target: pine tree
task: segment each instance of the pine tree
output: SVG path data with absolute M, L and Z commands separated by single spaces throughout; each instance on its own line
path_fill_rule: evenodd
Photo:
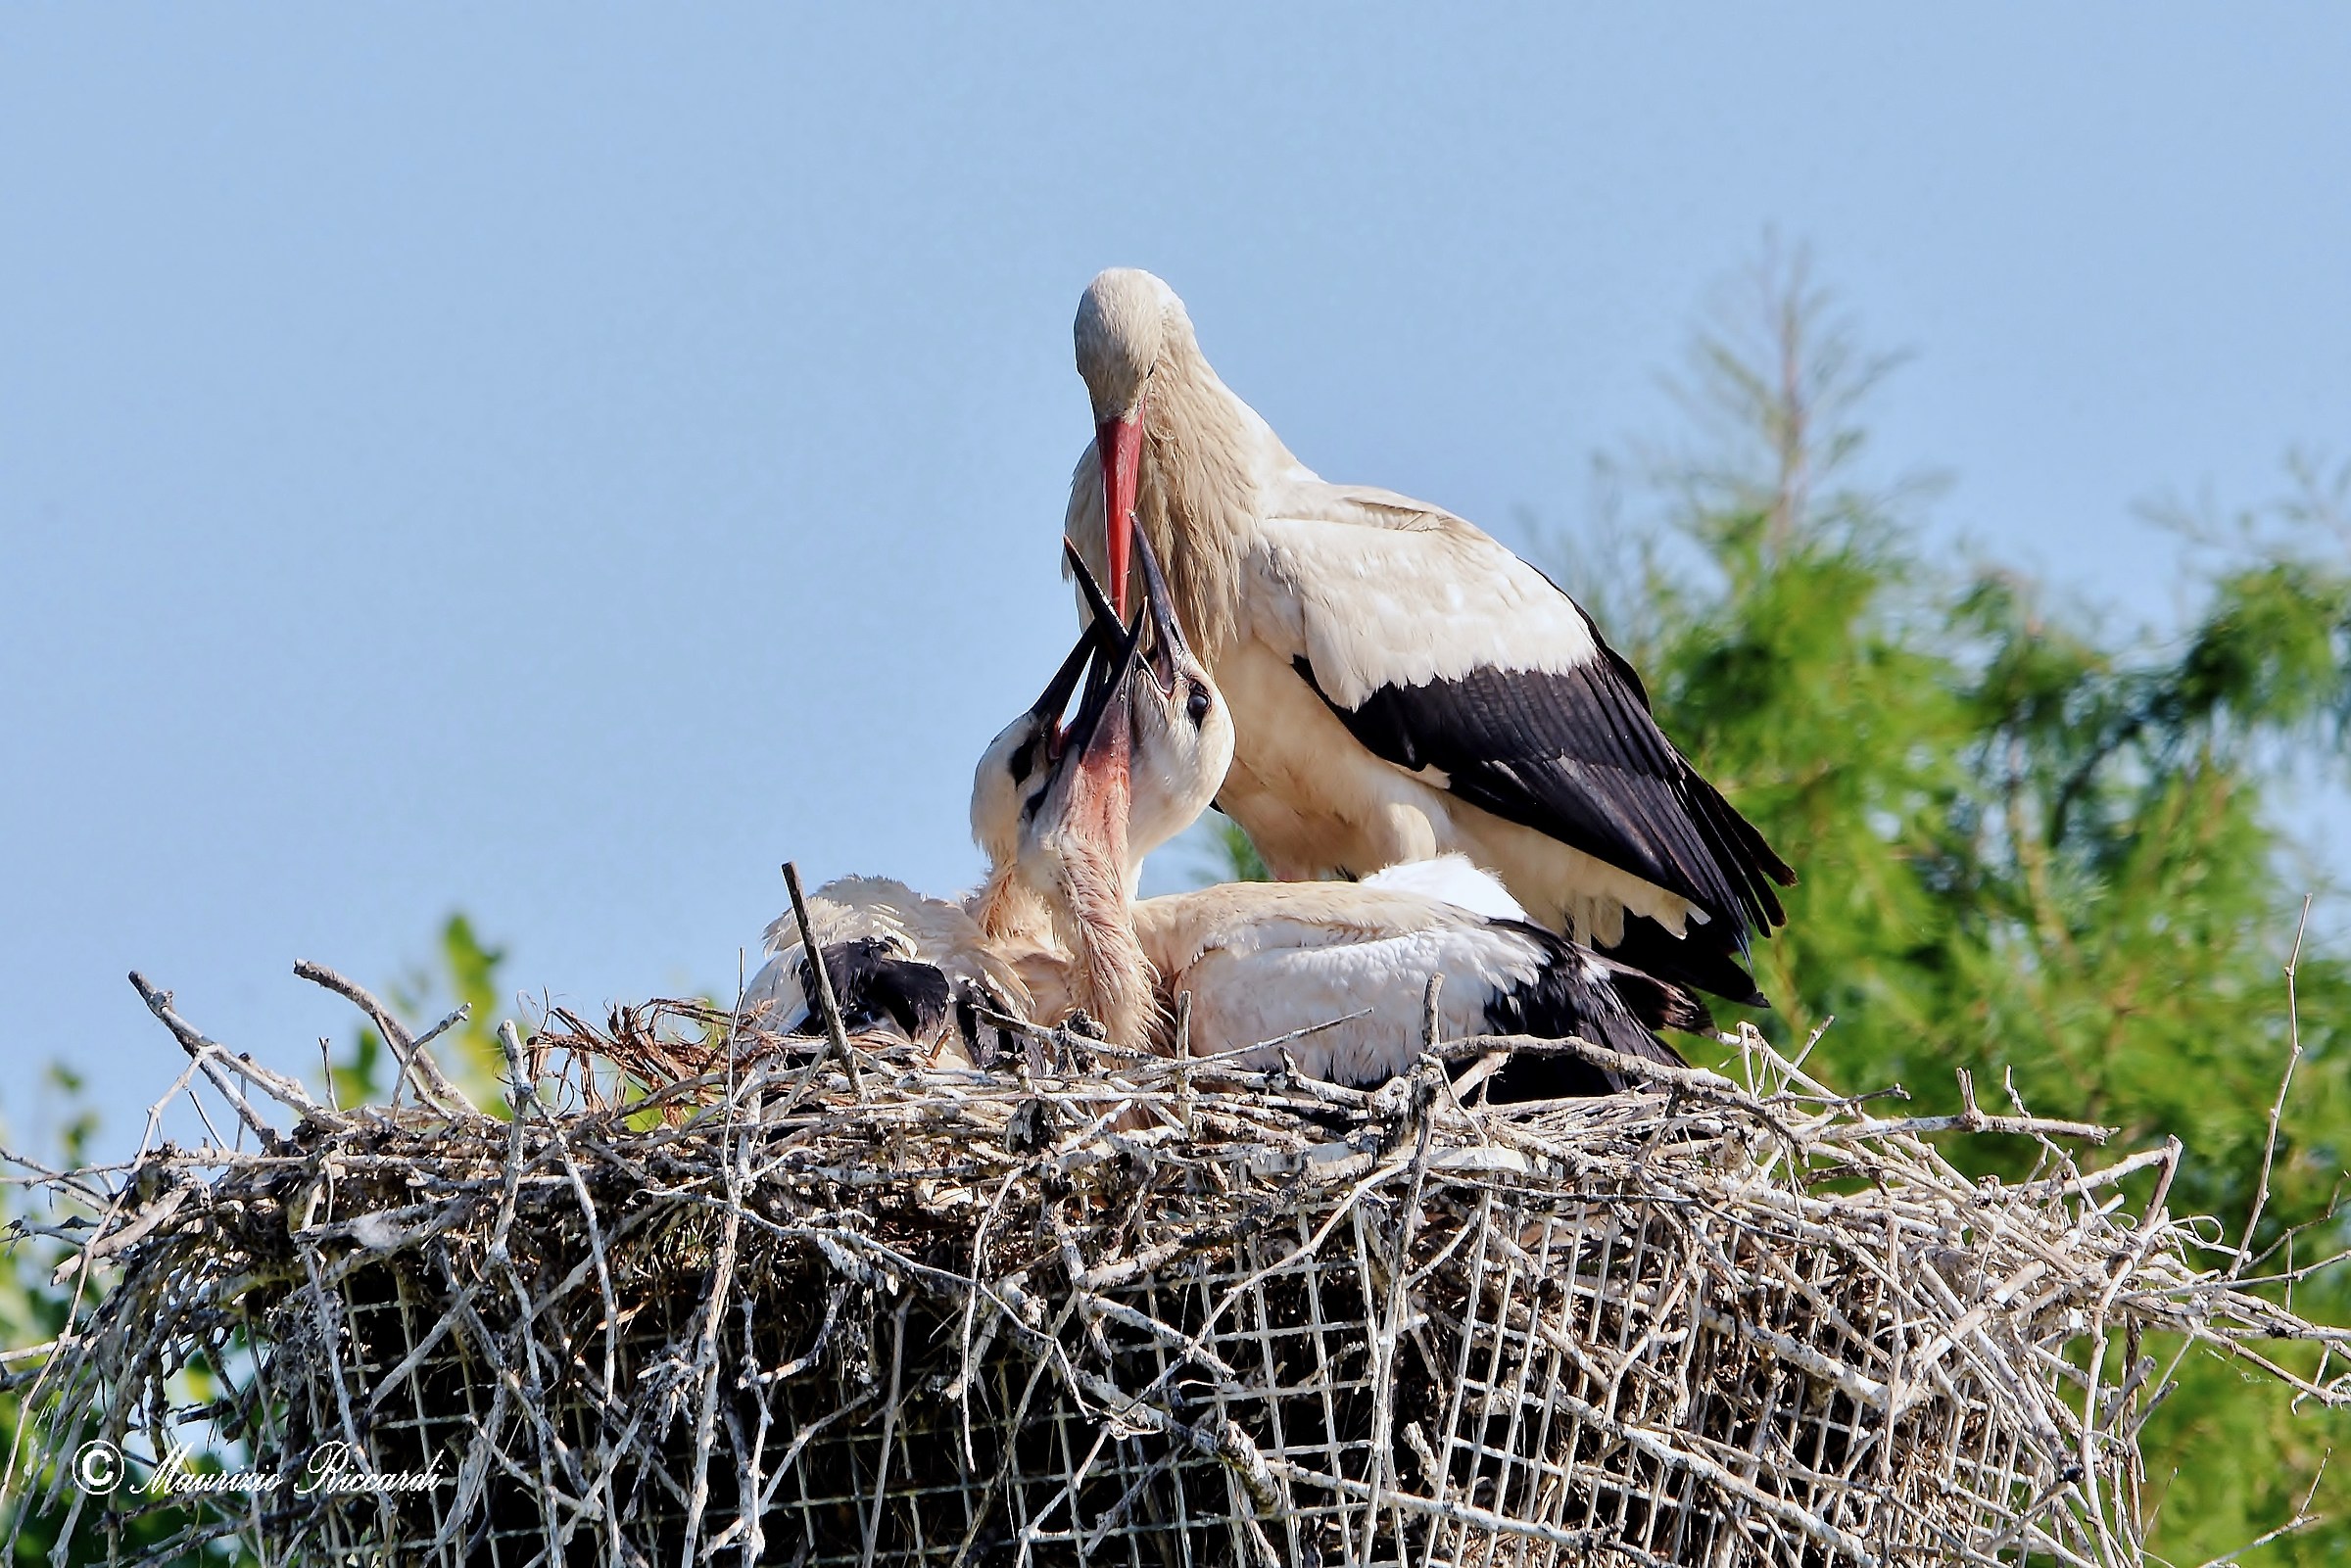
M 1591 554 L 1561 563 L 1573 586 L 1617 608 L 1663 725 L 1799 870 L 1785 930 L 1757 948 L 1758 977 L 1778 1007 L 1755 1022 L 1786 1044 L 1825 1027 L 1813 1061 L 1849 1090 L 1903 1083 L 1924 1112 L 1958 1109 L 1957 1068 L 1996 1101 L 2012 1086 L 2035 1111 L 2117 1126 L 2116 1154 L 2181 1137 L 2188 1150 L 2170 1206 L 2219 1216 L 2226 1263 L 2255 1204 L 2272 1106 L 2297 1038 L 2300 1051 L 2254 1249 L 2278 1247 L 2277 1269 L 2341 1249 L 2344 1228 L 2327 1218 L 2351 1140 L 2351 961 L 2323 921 L 2302 937 L 2290 1013 L 2284 969 L 2312 881 L 2276 811 L 2282 785 L 2338 767 L 2351 696 L 2351 576 L 2343 549 L 2345 474 L 2330 486 L 2300 464 L 2292 499 L 2200 535 L 2198 605 L 2183 631 L 2112 633 L 2011 569 L 1939 562 L 1916 532 L 1917 484 L 1864 484 L 1862 408 L 1890 361 L 1867 356 L 1799 262 L 1758 272 L 1759 335 L 1709 334 L 1698 345 L 1688 400 L 1708 442 L 1700 454 L 1651 465 L 1662 512 L 1636 542 L 1636 585 L 1595 583 Z M 2351 1417 L 2288 1413 L 2281 1397 L 2196 1351 L 2147 1433 L 2157 1549 L 2185 1562 L 2231 1550 L 2293 1514 L 2325 1449 L 2351 1437 Z M 2351 1486 L 2335 1473 L 2313 1505 L 2335 1521 L 2274 1544 L 2249 1561 L 2334 1562 L 2351 1550 Z M 2351 1293 L 2340 1267 L 2293 1286 L 2301 1308 L 2351 1321 Z M 1971 1140 L 1956 1152 L 1988 1174 L 2017 1174 L 2039 1151 Z

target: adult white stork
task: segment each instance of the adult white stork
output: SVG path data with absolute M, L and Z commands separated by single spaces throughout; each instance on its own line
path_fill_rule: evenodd
M 1135 895 L 1142 856 L 1198 816 L 1218 790 L 1232 753 L 1232 727 L 1214 680 L 1183 641 L 1146 540 L 1138 544 L 1150 626 L 1138 625 L 1114 678 L 1094 683 L 1041 791 L 1024 808 L 1018 872 L 1046 901 L 1076 958 L 1074 991 L 1117 1042 L 1168 1050 L 1170 999 L 1189 991 L 1194 1039 L 1231 1048 L 1299 1034 L 1286 1047 L 1310 1074 L 1349 1084 L 1380 1083 L 1411 1063 L 1421 1045 L 1424 987 L 1430 974 L 1442 976 L 1440 1025 L 1449 1033 L 1572 1034 L 1647 1060 L 1681 1062 L 1655 1029 L 1709 1027 L 1704 1009 L 1685 992 L 1519 920 L 1491 917 L 1411 886 L 1312 882 L 1229 884 L 1137 902 Z M 1621 1088 L 1615 1076 L 1563 1057 L 1513 1058 L 1491 1089 L 1496 1098 L 1547 1098 Z M 1464 896 L 1460 868 L 1438 862 L 1399 877 Z
M 1281 879 L 1360 878 L 1380 868 L 1455 850 L 1493 870 L 1538 921 L 1647 970 L 1739 1000 L 1762 1002 L 1742 965 L 1751 935 L 1785 921 L 1772 884 L 1796 879 L 1762 837 L 1658 731 L 1638 674 L 1605 642 L 1587 613 L 1543 574 L 1460 516 L 1387 491 L 1326 482 L 1306 467 L 1205 361 L 1181 300 L 1150 272 L 1121 268 L 1100 273 L 1082 295 L 1075 324 L 1077 363 L 1091 398 L 1097 432 L 1074 478 L 1065 531 L 1126 610 L 1134 529 L 1159 548 L 1183 624 L 1231 707 L 1238 752 L 1216 804 L 1239 823 Z

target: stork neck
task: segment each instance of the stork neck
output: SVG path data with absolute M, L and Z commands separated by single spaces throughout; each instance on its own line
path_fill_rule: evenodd
M 1169 347 L 1155 370 L 1148 410 L 1135 518 L 1160 555 L 1185 630 L 1210 664 L 1236 636 L 1240 557 L 1256 529 L 1271 479 L 1296 462 L 1268 424 L 1222 382 L 1186 333 Z
M 1129 879 L 1107 857 L 1074 847 L 1063 856 L 1054 914 L 1066 925 L 1065 938 L 1080 959 L 1075 990 L 1080 1005 L 1105 1025 L 1112 1042 L 1139 1049 L 1165 1049 L 1166 1026 L 1157 999 L 1157 975 L 1138 941 L 1133 923 L 1132 889 Z
M 1052 931 L 1052 915 L 1034 889 L 1017 876 L 1017 864 L 1009 860 L 991 867 L 987 878 L 972 901 L 971 911 L 984 937 L 991 942 L 1019 940 L 1042 940 Z

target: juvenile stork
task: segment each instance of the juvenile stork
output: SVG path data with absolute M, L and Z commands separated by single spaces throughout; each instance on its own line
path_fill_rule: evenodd
M 1138 542 L 1148 608 L 1113 676 L 1093 685 L 1041 789 L 1023 809 L 1018 874 L 1045 899 L 1074 957 L 1075 997 L 1121 1043 L 1168 1051 L 1171 998 L 1190 992 L 1193 1039 L 1234 1048 L 1295 1035 L 1286 1048 L 1310 1074 L 1346 1084 L 1378 1084 L 1411 1064 L 1421 1046 L 1426 978 L 1442 976 L 1440 1028 L 1454 1037 L 1475 1033 L 1572 1034 L 1645 1060 L 1680 1064 L 1655 1029 L 1710 1027 L 1704 1009 L 1686 993 L 1522 921 L 1482 915 L 1453 899 L 1482 897 L 1461 864 L 1440 862 L 1391 876 L 1392 886 L 1334 882 L 1238 883 L 1136 901 L 1142 856 L 1194 820 L 1217 792 L 1232 753 L 1232 726 L 1215 682 L 1184 641 L 1146 541 Z M 1528 1099 L 1607 1092 L 1621 1081 L 1570 1058 L 1513 1058 L 1494 1079 L 1492 1097 Z M 1451 898 L 1414 889 L 1412 883 L 1447 889 Z
M 1084 290 L 1075 323 L 1077 363 L 1091 398 L 1097 432 L 1074 478 L 1065 532 L 1125 612 L 1136 528 L 1160 550 L 1183 625 L 1231 707 L 1237 756 L 1216 803 L 1242 827 L 1280 879 L 1359 879 L 1384 867 L 1457 850 L 1496 874 L 1537 921 L 1635 965 L 1740 1001 L 1762 1002 L 1743 965 L 1751 936 L 1785 921 L 1773 884 L 1795 881 L 1788 866 L 1656 727 L 1638 674 L 1604 641 L 1588 614 L 1544 575 L 1460 516 L 1384 490 L 1328 483 L 1299 462 L 1265 421 L 1223 383 L 1203 356 L 1181 300 L 1148 271 L 1110 269 Z
M 959 902 L 927 896 L 894 879 L 862 876 L 837 879 L 807 897 L 810 925 L 847 1032 L 897 1036 L 971 1061 L 984 1060 L 989 1032 L 979 1022 L 979 1009 L 1056 1022 L 1071 1011 L 1068 954 L 1055 944 L 1048 909 L 1014 877 L 1023 807 L 1040 791 L 1063 739 L 1061 717 L 1098 646 L 1114 646 L 1104 626 L 1089 626 L 1039 699 L 996 736 L 975 770 L 970 818 L 974 836 L 989 863 L 982 885 Z M 769 959 L 746 988 L 740 1012 L 746 1022 L 787 1034 L 816 1034 L 815 981 L 793 913 L 787 909 L 764 932 Z

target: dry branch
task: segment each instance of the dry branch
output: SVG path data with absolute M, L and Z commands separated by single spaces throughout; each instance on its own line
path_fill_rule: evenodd
M 1414 1070 L 1371 1092 L 1233 1065 L 1258 1043 L 1200 1041 L 1178 1062 L 1003 1020 L 1028 1044 L 998 1071 L 932 1068 L 909 1047 L 840 1034 L 817 966 L 822 1042 L 744 1032 L 730 1012 L 679 1001 L 617 1011 L 600 1027 L 558 1011 L 529 1041 L 503 1025 L 511 1118 L 476 1111 L 384 1004 L 326 969 L 301 966 L 369 1015 L 423 1109 L 333 1108 L 216 1046 L 141 981 L 156 1013 L 262 1147 L 151 1148 L 124 1168 L 34 1174 L 64 1210 L 92 1215 L 71 1259 L 84 1293 L 60 1338 L 0 1367 L 42 1417 L 50 1454 L 99 1436 L 151 1457 L 190 1429 L 269 1483 L 238 1509 L 161 1495 L 142 1502 L 174 1551 L 232 1533 L 270 1561 L 387 1551 L 400 1560 L 804 1561 L 1468 1562 L 1994 1563 L 2021 1551 L 2094 1568 L 2140 1564 L 2136 1433 L 2168 1383 L 2136 1347 L 2152 1331 L 2206 1344 L 2328 1403 L 2351 1400 L 2351 1374 L 2290 1374 L 2264 1348 L 2290 1339 L 2351 1353 L 2351 1340 L 2250 1289 L 2246 1250 L 2165 1211 L 2177 1147 L 2080 1168 L 2104 1128 L 1975 1106 L 1949 1117 L 1877 1117 L 1747 1031 L 1741 1081 L 1562 1041 L 1427 1035 Z M 1496 1107 L 1452 1089 L 1439 1066 L 1531 1050 L 1577 1055 L 1639 1085 L 1605 1099 Z M 385 1473 L 439 1465 L 437 1486 L 317 1498 L 291 1490 L 312 1453 L 339 1438 Z M 1977 1185 L 1929 1138 L 2036 1137 L 2049 1157 L 2031 1182 Z M 31 1456 L 7 1477 L 74 1532 L 98 1529 L 64 1470 Z M 2157 1195 L 2134 1217 L 2116 1184 L 2154 1166 Z

